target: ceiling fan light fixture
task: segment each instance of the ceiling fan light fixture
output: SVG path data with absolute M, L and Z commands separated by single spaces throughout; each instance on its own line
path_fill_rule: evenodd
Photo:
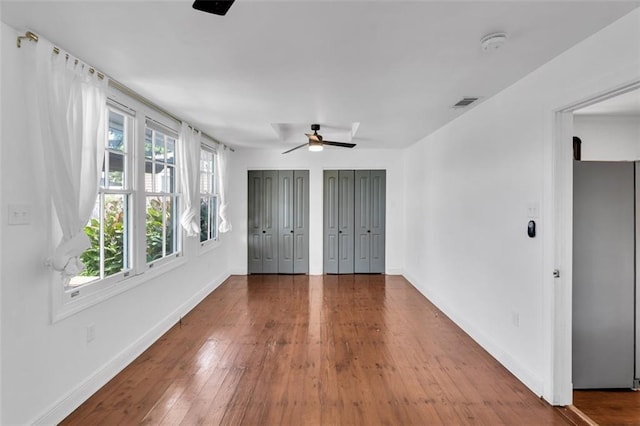
M 323 150 L 323 145 L 321 142 L 315 141 L 310 140 L 309 142 L 308 149 L 309 151 L 314 152 L 319 152 Z

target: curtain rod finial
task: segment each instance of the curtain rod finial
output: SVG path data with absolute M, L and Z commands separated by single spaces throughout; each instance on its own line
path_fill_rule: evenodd
M 23 39 L 26 39 L 31 41 L 38 42 L 39 37 L 34 33 L 30 31 L 27 31 L 24 36 L 18 36 L 17 39 L 17 47 L 21 49 L 21 44 Z

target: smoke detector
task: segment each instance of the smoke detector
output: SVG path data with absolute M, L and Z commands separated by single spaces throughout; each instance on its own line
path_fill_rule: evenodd
M 507 40 L 507 34 L 500 32 L 498 33 L 494 33 L 484 36 L 481 40 L 481 46 L 483 51 L 493 51 L 498 50 L 503 47 Z

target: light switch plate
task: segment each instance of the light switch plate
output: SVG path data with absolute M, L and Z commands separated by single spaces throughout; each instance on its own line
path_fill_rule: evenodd
M 10 204 L 8 207 L 8 225 L 26 225 L 30 223 L 31 219 L 31 206 L 26 204 Z
M 527 217 L 530 219 L 537 219 L 539 218 L 540 210 L 539 203 L 537 202 L 529 202 L 527 205 Z

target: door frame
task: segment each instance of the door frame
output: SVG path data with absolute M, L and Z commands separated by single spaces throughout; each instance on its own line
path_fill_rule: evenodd
M 545 389 L 545 393 L 551 396 L 550 404 L 565 406 L 573 402 L 572 368 L 572 303 L 573 223 L 573 112 L 577 110 L 602 101 L 640 88 L 640 79 L 591 96 L 554 110 L 554 131 L 550 155 L 551 159 L 550 194 L 548 198 L 551 204 L 549 231 L 545 238 L 545 297 L 551 318 L 549 324 L 551 337 L 547 350 L 551 357 L 550 369 L 551 379 L 551 389 Z M 559 271 L 559 277 L 554 277 L 554 271 Z

